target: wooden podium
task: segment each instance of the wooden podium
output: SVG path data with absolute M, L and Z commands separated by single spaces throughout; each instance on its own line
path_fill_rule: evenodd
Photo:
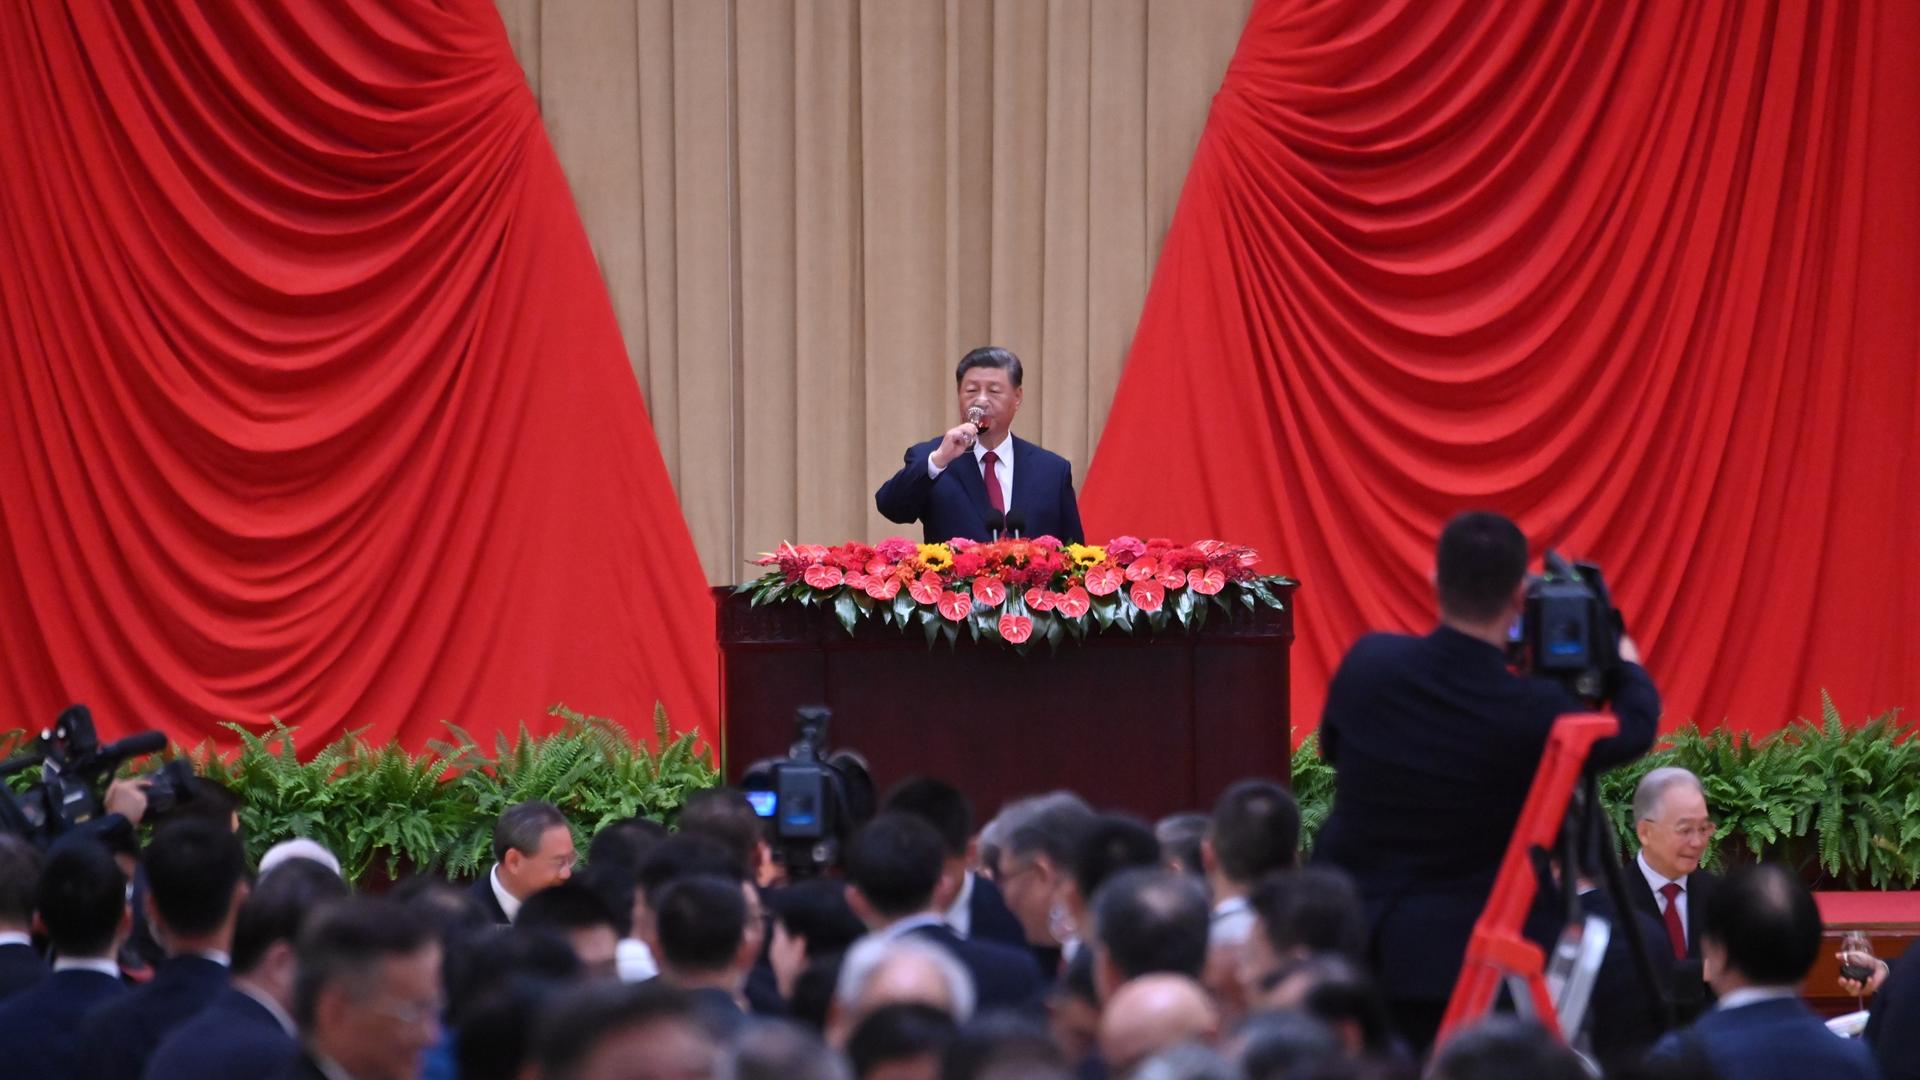
M 722 755 L 730 783 L 758 759 L 784 755 L 795 737 L 795 708 L 822 703 L 833 710 L 829 748 L 857 750 L 868 760 L 880 792 L 913 773 L 938 776 L 968 791 L 982 822 L 1009 799 L 1059 788 L 1077 790 L 1098 806 L 1124 809 L 1150 819 L 1178 810 L 1207 810 L 1229 782 L 1253 775 L 1288 781 L 1290 757 L 1289 648 L 1293 639 L 1294 587 L 1276 588 L 1284 609 L 1234 607 L 1231 619 L 1214 610 L 1204 628 L 1190 634 L 1175 626 L 1155 637 L 1111 631 L 1061 643 L 1056 653 L 1041 643 L 1022 656 L 1000 642 L 927 645 L 923 633 L 864 623 L 850 636 L 827 609 L 780 602 L 752 608 L 746 596 L 715 589 L 722 663 Z

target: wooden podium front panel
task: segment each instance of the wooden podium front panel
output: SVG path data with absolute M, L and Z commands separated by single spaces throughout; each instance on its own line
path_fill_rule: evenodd
M 1172 630 L 1156 638 L 1112 633 L 1020 654 L 998 642 L 927 646 L 921 632 L 866 625 L 850 637 L 826 611 L 789 605 L 751 606 L 721 590 L 719 623 L 723 657 L 723 726 L 727 777 L 734 781 L 756 760 L 785 754 L 794 736 L 794 709 L 820 703 L 834 710 L 829 747 L 859 751 L 869 762 L 880 791 L 914 773 L 938 776 L 967 790 L 982 821 L 1009 799 L 1059 788 L 1075 789 L 1097 805 L 1124 809 L 1148 818 L 1183 809 L 1205 809 L 1234 778 L 1257 775 L 1286 781 L 1290 747 L 1287 652 L 1292 636 L 1291 607 L 1214 620 L 1197 635 Z

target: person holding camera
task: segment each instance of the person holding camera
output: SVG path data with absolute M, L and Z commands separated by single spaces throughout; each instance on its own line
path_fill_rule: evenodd
M 1461 966 L 1471 929 L 1483 910 L 1556 719 L 1593 708 L 1562 683 L 1509 670 L 1507 652 L 1510 631 L 1524 610 L 1529 546 L 1513 521 L 1491 512 L 1469 512 L 1450 520 L 1439 539 L 1435 580 L 1440 624 L 1426 636 L 1371 633 L 1353 645 L 1331 680 L 1319 732 L 1321 754 L 1337 771 L 1335 803 L 1314 848 L 1314 861 L 1336 865 L 1351 875 L 1361 894 L 1371 942 L 1371 956 L 1403 1038 L 1422 1052 L 1432 1042 Z M 1611 700 L 1621 730 L 1592 747 L 1589 766 L 1602 769 L 1637 757 L 1651 748 L 1660 711 L 1660 698 L 1630 639 L 1621 638 Z M 1550 911 L 1544 888 L 1535 913 Z

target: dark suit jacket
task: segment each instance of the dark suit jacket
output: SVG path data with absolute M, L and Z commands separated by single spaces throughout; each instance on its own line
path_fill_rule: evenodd
M 882 516 L 900 524 L 922 521 L 927 543 L 944 542 L 958 536 L 984 542 L 991 538 L 986 519 L 991 510 L 981 471 L 971 452 L 952 462 L 937 479 L 927 476 L 927 459 L 941 441 L 935 438 L 908 449 L 903 467 L 876 492 L 875 503 Z M 1023 536 L 1051 535 L 1066 544 L 1084 541 L 1069 464 L 1064 458 L 1013 435 L 1014 461 L 1012 500 L 1006 512 L 1024 517 Z
M 1920 1080 L 1920 947 L 1909 950 L 1893 963 L 1891 972 L 1875 998 L 1864 1037 L 1878 1060 L 1885 1080 Z
M 0 945 L 0 1002 L 5 1000 L 33 986 L 43 979 L 48 972 L 48 966 L 31 945 L 22 944 Z
M 223 965 L 199 956 L 177 956 L 160 965 L 150 983 L 94 1009 L 81 1024 L 76 1059 L 81 1074 L 95 1080 L 138 1080 L 155 1050 L 168 1034 L 198 1013 L 229 987 L 229 973 Z
M 142 1080 L 252 1080 L 273 1075 L 287 1066 L 300 1052 L 299 1043 L 264 1006 L 238 989 L 230 987 L 164 1039 L 147 1064 Z
M 469 893 L 497 925 L 509 925 L 510 921 L 493 891 L 491 883 L 492 869 L 491 864 L 470 887 Z
M 968 938 L 993 942 L 1024 950 L 1028 948 L 1025 933 L 1018 919 L 1009 909 L 999 888 L 995 883 L 975 873 L 968 906 L 970 924 Z
M 974 980 L 979 1009 L 983 1011 L 996 1008 L 1024 1009 L 1040 1005 L 1045 985 L 1039 968 L 1030 951 L 983 940 L 962 938 L 945 924 L 922 926 L 908 932 L 911 936 L 935 942 L 953 953 L 967 969 Z
M 1592 990 L 1588 1030 L 1594 1056 L 1610 1074 L 1639 1061 L 1669 1028 L 1657 996 L 1669 986 L 1672 958 L 1662 923 L 1631 907 L 1625 917 L 1635 920 L 1658 989 L 1650 994 L 1632 957 L 1628 935 L 1609 895 L 1597 890 L 1580 896 L 1583 911 L 1609 920 L 1613 930 Z
M 328 1080 L 309 1053 L 303 1049 L 278 1073 L 270 1074 L 272 1080 Z
M 1322 755 L 1336 768 L 1336 800 L 1315 846 L 1313 860 L 1338 866 L 1352 876 L 1363 900 L 1376 972 L 1397 1001 L 1444 1002 L 1456 981 L 1468 937 L 1486 902 L 1553 724 L 1560 714 L 1590 710 L 1558 682 L 1513 675 L 1500 648 L 1443 626 L 1424 637 L 1374 633 L 1360 639 L 1344 658 L 1329 687 L 1319 735 Z M 1600 769 L 1637 757 L 1651 747 L 1660 710 L 1658 694 L 1643 669 L 1627 663 L 1613 707 L 1622 731 L 1594 746 L 1589 763 Z M 1541 888 L 1536 932 L 1552 937 L 1552 889 Z
M 1881 1075 L 1866 1044 L 1834 1035 L 1802 1001 L 1790 998 L 1763 1001 L 1733 1009 L 1715 1009 L 1704 1014 L 1690 1028 L 1669 1034 L 1653 1049 L 1652 1059 L 1704 1058 L 1721 1077 L 1732 1080 L 1878 1080 Z
M 709 987 L 702 987 L 688 991 L 696 1012 L 702 1021 L 715 1036 L 724 1042 L 729 1041 L 748 1023 L 749 1014 L 741 1008 L 732 995 L 723 990 Z
M 1697 870 L 1688 875 L 1684 883 L 1687 893 L 1687 962 L 1672 963 L 1673 995 L 1680 1023 L 1690 1023 L 1714 1003 L 1715 996 L 1704 981 L 1700 961 L 1700 938 L 1706 905 L 1718 883 L 1718 876 L 1704 870 Z M 1655 920 L 1659 928 L 1658 942 L 1662 945 L 1663 956 L 1672 957 L 1671 947 L 1658 900 L 1638 865 L 1637 859 L 1629 859 L 1623 869 L 1623 879 L 1632 907 Z
M 4 1054 L 4 1075 L 11 1080 L 68 1080 L 85 1074 L 77 1070 L 75 1058 L 79 1027 L 84 1016 L 96 1006 L 129 993 L 118 978 L 97 972 L 70 970 L 51 973 L 35 986 L 0 1004 L 0 1054 Z

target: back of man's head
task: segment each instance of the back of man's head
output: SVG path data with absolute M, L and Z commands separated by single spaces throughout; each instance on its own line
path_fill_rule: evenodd
M 1588 1075 L 1577 1054 L 1536 1025 L 1510 1016 L 1493 1016 L 1454 1037 L 1436 1054 L 1430 1075 L 1436 1080 L 1584 1080 Z
M 1065 872 L 1071 868 L 1082 834 L 1095 823 L 1097 815 L 1082 799 L 1071 793 L 1062 792 L 1040 797 L 1041 801 L 1025 819 L 1011 830 L 1005 845 L 1005 852 L 1016 859 L 1042 855 Z
M 731 1041 L 721 1074 L 732 1080 L 851 1080 L 851 1074 L 845 1061 L 826 1044 L 817 1033 L 798 1023 L 777 1020 L 763 1019 L 745 1029 Z
M 1161 861 L 1167 868 L 1200 875 L 1203 870 L 1200 853 L 1201 843 L 1211 826 L 1210 816 L 1195 812 L 1181 812 L 1166 816 L 1155 823 L 1154 831 L 1161 848 Z
M 727 973 L 734 965 L 746 937 L 748 910 L 740 882 L 716 875 L 691 875 L 671 881 L 650 898 L 663 967 L 679 976 Z
M 642 860 L 638 872 L 638 884 L 641 891 L 650 901 L 660 889 L 677 878 L 695 875 L 711 875 L 727 877 L 737 882 L 746 880 L 739 863 L 727 849 L 708 837 L 676 834 L 655 845 Z
M 973 828 L 973 808 L 966 795 L 953 785 L 931 777 L 916 776 L 903 781 L 888 794 L 882 807 L 883 811 L 903 813 L 923 819 L 939 833 L 950 859 L 966 855 Z
M 1817 906 L 1799 877 L 1778 864 L 1764 863 L 1739 867 L 1729 873 L 1707 899 L 1702 921 L 1703 950 L 1717 944 L 1724 952 L 1726 968 L 1753 985 L 1775 987 L 1798 985 L 1813 965 L 1819 952 L 1822 923 Z
M 39 880 L 45 860 L 36 847 L 20 836 L 9 833 L 0 833 L 0 928 L 23 933 L 31 924 Z
M 624 870 L 630 877 L 637 878 L 638 869 L 648 853 L 670 835 L 664 826 L 643 816 L 615 821 L 599 830 L 588 844 L 587 860 L 589 868 L 610 869 L 616 867 Z
M 1208 897 L 1203 886 L 1189 875 L 1156 869 L 1128 870 L 1106 883 L 1093 900 L 1098 944 L 1121 982 L 1154 972 L 1167 972 L 1199 978 L 1205 964 L 1210 916 Z
M 54 845 L 41 872 L 34 905 L 57 954 L 69 957 L 99 957 L 112 952 L 126 909 L 127 877 L 106 847 L 88 838 L 73 835 Z
M 925 1059 L 929 1071 L 935 1068 L 958 1027 L 950 1014 L 934 1006 L 918 1003 L 898 1003 L 881 1007 L 867 1014 L 853 1029 L 846 1048 L 856 1076 L 863 1080 L 887 1065 L 907 1065 Z
M 845 853 L 844 867 L 847 881 L 880 917 L 891 920 L 923 911 L 930 906 L 945 866 L 945 848 L 935 828 L 919 817 L 899 812 L 879 813 L 855 834 Z
M 1252 779 L 1235 782 L 1222 794 L 1215 806 L 1209 832 L 1212 849 L 1220 872 L 1230 881 L 1246 886 L 1268 872 L 1294 866 L 1299 841 L 1300 815 L 1296 802 L 1283 786 L 1270 780 Z
M 331 990 L 339 990 L 356 999 L 376 983 L 381 965 L 388 960 L 409 957 L 438 943 L 431 924 L 406 906 L 389 898 L 360 896 L 329 905 L 314 915 L 303 929 L 297 946 L 298 966 L 294 996 L 294 1015 L 303 1030 L 311 1030 L 321 996 Z
M 244 975 L 253 972 L 276 943 L 296 944 L 306 923 L 319 906 L 347 898 L 351 892 L 339 876 L 320 863 L 305 858 L 288 860 L 260 879 L 244 901 L 238 913 L 231 952 L 234 973 Z
M 180 781 L 177 802 L 163 814 L 150 816 L 148 823 L 158 827 L 189 820 L 200 820 L 230 831 L 234 828 L 236 816 L 241 809 L 242 803 L 237 793 L 221 783 L 199 775 L 187 774 Z
M 760 846 L 764 838 L 759 818 L 742 792 L 733 788 L 724 787 L 704 790 L 689 796 L 679 812 L 677 822 L 680 834 L 710 838 L 727 850 L 739 864 L 744 875 L 752 876 L 758 869 Z
M 1007 1011 L 989 1012 L 963 1024 L 948 1047 L 942 1063 L 941 1080 L 989 1080 L 994 1077 L 1017 1077 L 1021 1080 L 1061 1080 L 1072 1075 L 1057 1046 L 1044 1027 L 1032 1018 Z
M 1106 881 L 1126 870 L 1160 866 L 1159 844 L 1151 828 L 1141 821 L 1125 814 L 1105 813 L 1097 816 L 1081 830 L 1074 851 L 1072 868 L 1075 882 L 1083 898 L 1091 898 Z
M 247 874 L 245 851 L 240 839 L 225 827 L 203 819 L 186 819 L 160 828 L 146 849 L 142 859 L 153 907 L 165 929 L 175 936 L 198 936 L 216 932 L 227 922 L 240 898 L 239 889 Z
M 1454 517 L 1443 530 L 1437 548 L 1436 588 L 1442 614 L 1471 622 L 1485 622 L 1502 614 L 1512 602 L 1527 570 L 1528 552 L 1526 537 L 1514 522 L 1498 513 L 1474 510 Z
M 492 844 L 492 853 L 496 862 L 503 861 L 510 850 L 518 851 L 524 856 L 534 856 L 539 850 L 542 838 L 554 827 L 567 827 L 566 818 L 556 806 L 545 801 L 529 800 L 514 805 L 502 812 L 496 823 Z
M 546 1009 L 534 1033 L 534 1058 L 544 1080 L 570 1080 L 595 1074 L 595 1066 L 644 1054 L 656 1076 L 707 1076 L 713 1073 L 718 1047 L 697 1016 L 695 1002 L 683 992 L 656 979 L 636 985 L 591 984 L 567 992 Z
M 1008 802 L 980 831 L 980 860 L 990 871 L 1003 872 L 1007 869 L 1002 860 L 1012 852 L 1015 835 L 1044 815 L 1065 807 L 1073 807 L 1089 818 L 1093 811 L 1077 794 L 1063 789 L 1038 795 L 1025 797 Z
M 552 933 L 567 940 L 588 970 L 597 974 L 612 974 L 617 963 L 617 944 L 622 934 L 620 927 L 623 920 L 610 908 L 598 892 L 578 880 L 570 880 L 546 888 L 528 898 L 520 909 L 513 924 L 516 931 Z M 625 922 L 631 923 L 630 907 Z
M 484 998 L 514 982 L 568 982 L 578 979 L 585 971 L 576 953 L 563 936 L 543 931 L 531 931 L 491 923 L 457 935 L 450 941 L 444 967 L 447 1001 L 446 1017 L 449 1025 L 458 1028 L 466 1026 Z
M 1248 898 L 1275 958 L 1304 953 L 1334 953 L 1355 961 L 1364 961 L 1366 934 L 1359 895 L 1349 876 L 1340 871 L 1318 865 L 1280 871 L 1261 877 Z

